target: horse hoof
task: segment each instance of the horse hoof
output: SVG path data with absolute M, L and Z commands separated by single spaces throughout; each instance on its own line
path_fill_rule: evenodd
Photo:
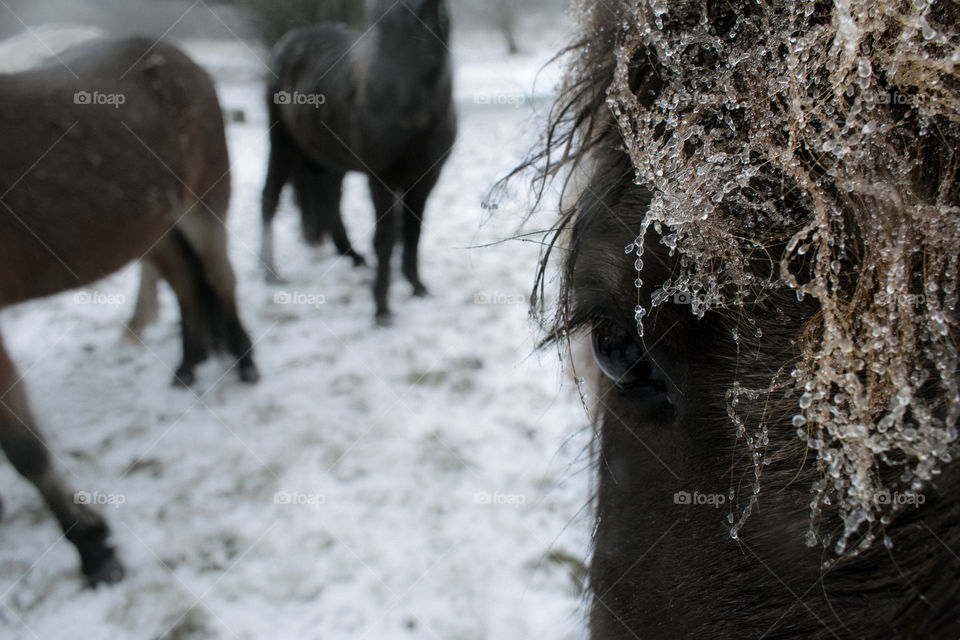
M 307 229 L 302 233 L 305 244 L 311 247 L 316 247 L 321 245 L 325 238 L 325 232 L 321 229 Z
M 262 378 L 255 364 L 251 362 L 249 363 L 241 364 L 239 368 L 239 377 L 240 381 L 248 384 L 252 384 L 257 382 Z
M 355 267 L 363 267 L 367 266 L 367 261 L 362 255 L 358 254 L 352 254 L 351 256 Z
M 196 379 L 195 375 L 192 371 L 186 370 L 178 370 L 175 375 L 171 383 L 173 387 L 180 388 L 188 388 L 192 386 Z
M 83 570 L 88 582 L 90 586 L 95 588 L 102 584 L 114 584 L 120 582 L 123 578 L 125 574 L 125 570 L 123 566 L 117 558 L 114 550 L 110 547 L 105 547 L 101 556 L 89 563 L 84 562 Z
M 422 284 L 413 284 L 413 296 L 420 298 L 428 296 L 428 291 L 426 287 Z
M 394 322 L 394 317 L 391 312 L 378 312 L 375 317 L 375 323 L 377 327 L 385 328 L 393 326 Z

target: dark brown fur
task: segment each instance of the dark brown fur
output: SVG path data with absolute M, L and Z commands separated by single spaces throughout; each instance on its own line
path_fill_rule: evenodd
M 619 386 L 596 370 L 597 385 L 589 394 L 596 413 L 599 482 L 595 551 L 590 572 L 592 596 L 591 637 L 600 640 L 639 638 L 960 638 L 960 474 L 952 465 L 924 487 L 924 505 L 906 508 L 878 528 L 893 544 L 888 550 L 879 540 L 856 555 L 803 544 L 809 524 L 810 487 L 817 479 L 816 452 L 807 449 L 790 422 L 798 403 L 788 375 L 817 335 L 820 308 L 810 296 L 801 302 L 786 286 L 760 301 L 695 317 L 686 306 L 666 303 L 645 318 L 643 339 L 637 336 L 634 306 L 648 305 L 654 288 L 677 272 L 678 263 L 651 229 L 644 240 L 643 288 L 634 288 L 636 255 L 623 253 L 639 234 L 651 193 L 634 183 L 635 169 L 607 105 L 607 90 L 613 80 L 620 25 L 634 5 L 633 1 L 588 3 L 586 37 L 568 51 L 574 60 L 571 78 L 554 111 L 545 151 L 530 160 L 544 180 L 572 165 L 578 178 L 568 185 L 579 194 L 554 231 L 537 284 L 538 297 L 543 297 L 551 259 L 561 252 L 562 287 L 556 320 L 550 329 L 555 338 L 582 332 L 603 344 L 636 349 L 639 357 L 625 366 Z M 739 515 L 754 481 L 752 462 L 727 413 L 734 384 L 763 392 L 744 396 L 735 412 L 751 436 L 761 422 L 769 426 L 770 445 L 757 506 L 736 540 L 731 540 L 728 513 Z M 926 171 L 916 176 L 917 191 L 930 191 L 930 181 L 955 180 L 959 136 L 956 122 L 943 121 L 938 132 L 924 135 Z M 633 92 L 653 99 L 659 89 L 655 66 L 648 58 L 629 61 Z M 775 279 L 789 231 L 764 237 L 766 252 L 753 266 L 757 274 Z M 718 508 L 676 504 L 676 492 L 727 496 L 732 486 L 737 497 Z M 739 3 L 708 5 L 719 23 L 741 9 Z M 820 534 L 836 536 L 835 514 L 827 507 L 821 517 Z M 802 206 L 786 186 L 772 192 L 784 208 Z M 843 265 L 850 280 L 857 280 L 856 265 L 866 257 L 854 255 Z M 611 352 L 599 347 L 597 359 L 609 369 Z M 578 376 L 595 365 L 578 363 Z M 767 5 L 751 5 L 753 11 L 769 10 Z M 739 345 L 730 339 L 736 329 Z
M 419 274 L 418 250 L 426 204 L 455 141 L 456 117 L 452 99 L 452 78 L 448 40 L 450 27 L 445 2 L 438 0 L 377 1 L 370 28 L 363 32 L 328 22 L 293 30 L 276 45 L 273 52 L 275 78 L 268 84 L 271 148 L 262 200 L 263 239 L 261 257 L 269 280 L 277 280 L 271 227 L 281 191 L 288 180 L 294 181 L 307 240 L 317 240 L 328 230 L 341 253 L 362 261 L 352 249 L 340 215 L 342 181 L 348 170 L 366 173 L 376 213 L 374 247 L 378 261 L 374 292 L 377 323 L 390 324 L 391 314 L 388 299 L 393 251 L 400 232 L 403 245 L 402 270 L 417 297 L 428 294 Z M 323 104 L 277 104 L 281 94 L 323 97 Z
M 225 218 L 230 196 L 229 163 L 221 113 L 215 90 L 207 74 L 175 48 L 143 39 L 88 43 L 64 53 L 62 59 L 27 72 L 0 76 L 0 136 L 6 148 L 0 159 L 0 308 L 91 283 L 140 258 L 161 273 L 178 295 L 183 321 L 184 358 L 174 380 L 184 385 L 193 381 L 193 367 L 205 358 L 209 346 L 224 345 L 236 358 L 241 380 L 257 379 L 250 341 L 238 318 L 234 297 L 235 278 L 227 256 Z M 92 583 L 117 580 L 123 572 L 106 540 L 109 528 L 99 515 L 73 499 L 73 492 L 60 481 L 29 409 L 23 383 L 4 349 L 0 349 L 0 444 L 16 468 L 38 488 L 82 558 L 84 572 Z M 122 104 L 96 104 L 98 96 L 122 96 Z

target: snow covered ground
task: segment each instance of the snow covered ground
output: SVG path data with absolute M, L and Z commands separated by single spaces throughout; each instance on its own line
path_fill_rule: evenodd
M 506 60 L 494 35 L 466 34 L 455 43 L 461 135 L 427 210 L 421 270 L 432 296 L 415 300 L 399 274 L 391 293 L 397 324 L 386 330 L 373 328 L 372 271 L 355 269 L 328 245 L 311 251 L 299 241 L 299 219 L 288 193 L 276 221 L 278 264 L 289 285 L 265 285 L 255 251 L 259 241 L 259 194 L 264 173 L 266 132 L 261 83 L 263 52 L 235 42 L 188 42 L 186 49 L 215 75 L 225 110 L 243 110 L 247 121 L 227 125 L 233 163 L 232 260 L 238 273 L 241 313 L 254 339 L 263 381 L 255 387 L 241 386 L 220 359 L 201 366 L 192 392 L 169 387 L 180 354 L 178 316 L 172 293 L 163 289 L 161 321 L 145 334 L 145 346 L 119 342 L 122 322 L 131 312 L 138 272 L 131 268 L 86 289 L 20 305 L 0 313 L 5 341 L 26 377 L 36 412 L 69 481 L 102 502 L 129 575 L 121 585 L 95 590 L 84 589 L 76 555 L 31 487 L 1 460 L 0 475 L 5 511 L 0 530 L 0 636 L 11 639 L 307 639 L 420 638 L 458 640 L 583 637 L 584 601 L 570 572 L 589 549 L 590 430 L 574 386 L 560 371 L 554 351 L 535 352 L 536 333 L 525 308 L 538 253 L 536 244 L 502 240 L 517 232 L 526 202 L 504 202 L 492 215 L 480 207 L 489 186 L 520 158 L 537 136 L 557 72 L 533 78 L 562 41 L 548 38 L 535 51 Z M 371 258 L 373 213 L 362 176 L 347 178 L 344 215 L 354 244 Z

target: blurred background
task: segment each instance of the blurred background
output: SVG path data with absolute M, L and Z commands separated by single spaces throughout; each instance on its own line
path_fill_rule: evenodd
M 176 38 L 212 37 L 237 35 L 271 45 L 288 30 L 298 25 L 328 19 L 359 26 L 363 24 L 367 0 L 227 0 L 204 2 L 192 2 L 188 0 L 5 0 L 5 4 L 28 25 L 56 22 L 95 26 L 111 33 L 125 34 L 166 35 Z M 455 29 L 490 29 L 500 33 L 505 47 L 512 53 L 518 52 L 527 30 L 539 30 L 560 23 L 569 0 L 449 0 L 449 5 Z M 0 13 L 0 38 L 19 32 L 24 26 L 7 12 Z
M 287 188 L 274 225 L 283 286 L 265 283 L 258 252 L 269 126 L 265 94 L 269 46 L 288 29 L 327 18 L 363 25 L 364 3 L 357 0 L 139 0 L 0 0 L 0 74 L 60 63 L 49 56 L 98 33 L 137 34 L 173 42 L 210 73 L 225 112 L 231 160 L 230 259 L 237 273 L 239 310 L 255 344 L 262 381 L 241 389 L 219 359 L 201 365 L 193 392 L 170 388 L 171 368 L 180 356 L 179 314 L 175 297 L 161 288 L 161 316 L 136 345 L 118 340 L 133 309 L 139 272 L 136 263 L 80 292 L 71 291 L 0 310 L 3 341 L 24 374 L 38 418 L 66 476 L 78 490 L 124 497 L 105 513 L 129 575 L 121 585 L 84 590 L 75 553 L 32 488 L 1 455 L 0 638 L 11 640 L 87 637 L 97 640 L 354 640 L 373 639 L 514 640 L 583 638 L 587 601 L 582 592 L 591 531 L 592 433 L 575 383 L 562 370 L 556 350 L 536 348 L 544 334 L 529 317 L 529 299 L 540 254 L 539 231 L 554 225 L 555 193 L 533 217 L 522 179 L 496 203 L 488 200 L 492 185 L 518 165 L 538 142 L 564 68 L 550 62 L 571 37 L 566 0 L 448 0 L 453 28 L 450 49 L 459 132 L 455 146 L 427 206 L 419 259 L 430 297 L 415 300 L 399 276 L 391 292 L 397 325 L 384 331 L 373 328 L 372 270 L 355 268 L 328 244 L 310 248 L 302 242 L 297 208 Z M 371 259 L 374 215 L 365 175 L 347 174 L 342 216 L 354 246 Z M 78 304 L 78 295 L 117 301 L 113 304 Z M 324 301 L 314 305 L 283 303 L 293 297 Z

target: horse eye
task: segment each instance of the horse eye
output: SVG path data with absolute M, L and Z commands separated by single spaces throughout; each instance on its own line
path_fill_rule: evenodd
M 595 359 L 603 372 L 619 389 L 624 390 L 646 387 L 663 392 L 667 391 L 664 380 L 656 374 L 654 366 L 645 357 L 644 350 L 635 337 L 618 324 L 611 321 L 600 321 L 593 327 L 592 342 Z

